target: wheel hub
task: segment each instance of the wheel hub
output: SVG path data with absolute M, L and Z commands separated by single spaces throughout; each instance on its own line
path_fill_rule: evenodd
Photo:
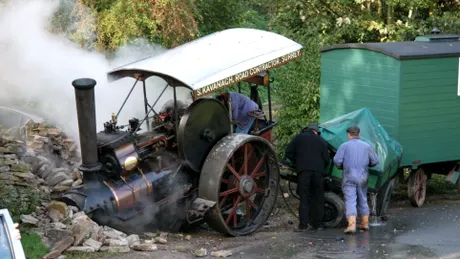
M 242 176 L 240 182 L 239 186 L 239 190 L 240 194 L 244 197 L 248 197 L 254 194 L 257 188 L 257 185 L 253 178 L 252 178 L 248 176 Z

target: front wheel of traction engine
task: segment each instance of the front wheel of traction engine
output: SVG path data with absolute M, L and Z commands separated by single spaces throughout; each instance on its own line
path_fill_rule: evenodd
M 208 155 L 201 172 L 199 187 L 199 197 L 217 202 L 211 210 L 206 217 L 206 222 L 216 231 L 232 236 L 238 236 L 251 234 L 265 224 L 274 207 L 277 198 L 280 178 L 278 165 L 275 152 L 270 143 L 261 137 L 242 134 L 233 134 L 223 138 L 216 144 Z

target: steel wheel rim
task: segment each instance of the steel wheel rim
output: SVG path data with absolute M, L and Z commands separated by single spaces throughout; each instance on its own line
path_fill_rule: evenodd
M 337 217 L 338 213 L 338 212 L 334 205 L 328 202 L 325 203 L 324 211 L 323 222 L 327 222 L 332 221 Z
M 419 204 L 423 203 L 425 198 L 426 190 L 426 183 L 427 177 L 422 169 L 418 169 L 415 176 L 415 184 L 414 189 L 415 187 L 415 193 L 414 195 L 417 202 Z
M 228 162 L 221 178 L 221 185 L 219 189 L 219 200 L 218 204 L 220 212 L 226 223 L 228 228 L 234 231 L 244 230 L 246 228 L 250 228 L 256 225 L 253 221 L 258 217 L 266 200 L 264 196 L 266 190 L 269 186 L 270 172 L 267 172 L 268 154 L 260 150 L 260 148 L 250 143 L 246 143 L 232 154 Z M 251 160 L 256 161 L 251 163 Z M 244 214 L 242 212 L 243 208 Z

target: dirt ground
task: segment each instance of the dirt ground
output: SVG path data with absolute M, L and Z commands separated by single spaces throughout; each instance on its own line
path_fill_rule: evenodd
M 344 236 L 342 228 L 329 229 L 316 233 L 296 233 L 292 231 L 297 223 L 297 218 L 287 209 L 284 200 L 280 197 L 267 224 L 254 234 L 242 237 L 226 237 L 211 230 L 202 229 L 195 233 L 169 234 L 167 244 L 158 246 L 158 250 L 153 252 L 134 252 L 107 257 L 111 259 L 164 258 L 197 258 L 194 254 L 196 250 L 203 248 L 207 249 L 207 255 L 201 258 L 212 258 L 211 251 L 228 250 L 233 254 L 227 258 L 418 258 L 460 258 L 460 240 L 458 236 L 460 225 L 460 196 L 457 192 L 455 195 L 439 195 L 427 197 L 425 205 L 421 208 L 412 208 L 407 199 L 393 201 L 389 208 L 387 221 L 378 226 L 372 226 L 370 232 L 359 233 L 355 236 Z M 296 200 L 290 196 L 289 201 L 291 208 L 295 213 Z M 190 242 L 184 239 L 185 235 L 192 235 Z

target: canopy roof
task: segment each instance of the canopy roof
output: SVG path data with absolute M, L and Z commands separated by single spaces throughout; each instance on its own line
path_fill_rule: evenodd
M 112 81 L 127 77 L 132 77 L 140 80 L 144 80 L 153 75 L 161 77 L 173 86 L 183 86 L 192 90 L 195 97 L 199 97 L 219 90 L 225 87 L 244 80 L 291 61 L 300 57 L 302 46 L 292 40 L 278 34 L 262 30 L 242 28 L 224 30 L 208 35 L 164 52 L 117 68 L 108 73 L 108 80 Z

